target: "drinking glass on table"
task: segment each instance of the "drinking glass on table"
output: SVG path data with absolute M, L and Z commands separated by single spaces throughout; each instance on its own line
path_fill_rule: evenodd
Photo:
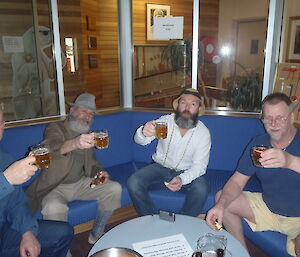
M 227 239 L 225 236 L 221 235 L 216 235 L 209 233 L 205 235 L 200 237 L 197 242 L 197 250 L 193 253 L 192 257 L 215 257 L 232 256 L 230 252 L 226 249 L 227 247 Z M 229 254 L 225 254 L 225 252 L 227 253 Z
M 108 131 L 105 129 L 101 130 L 94 131 L 95 147 L 98 149 L 103 149 L 108 148 L 109 144 L 109 138 Z
M 49 149 L 46 145 L 42 144 L 37 144 L 30 147 L 31 154 L 36 158 L 35 163 L 38 167 L 40 169 L 44 169 L 49 167 L 51 158 L 51 154 Z

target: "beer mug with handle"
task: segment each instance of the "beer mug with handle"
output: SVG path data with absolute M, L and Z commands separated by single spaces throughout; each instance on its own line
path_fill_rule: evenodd
M 35 166 L 36 164 L 39 169 L 44 169 L 49 167 L 51 158 L 51 154 L 49 149 L 46 145 L 42 144 L 37 144 L 30 147 L 31 155 L 35 157 Z

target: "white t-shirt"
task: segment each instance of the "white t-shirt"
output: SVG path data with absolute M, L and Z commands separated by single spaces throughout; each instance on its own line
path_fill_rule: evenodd
M 201 175 L 205 174 L 208 162 L 211 145 L 211 139 L 209 129 L 199 120 L 196 127 L 188 130 L 184 136 L 181 135 L 178 127 L 174 120 L 175 114 L 168 114 L 160 117 L 157 121 L 164 121 L 168 123 L 168 134 L 166 139 L 159 140 L 157 145 L 156 152 L 152 155 L 152 159 L 165 167 L 177 170 L 184 170 L 184 172 L 180 175 L 183 185 L 188 184 Z M 134 138 L 135 142 L 141 145 L 146 145 L 152 142 L 155 138 L 155 136 L 149 137 L 145 137 L 142 133 L 143 125 L 137 129 Z

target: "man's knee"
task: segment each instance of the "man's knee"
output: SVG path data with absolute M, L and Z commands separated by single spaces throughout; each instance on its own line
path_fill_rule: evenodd
M 207 195 L 209 191 L 209 186 L 207 182 L 204 178 L 198 178 L 198 179 L 193 182 L 192 181 L 192 185 L 191 189 L 195 194 L 201 196 L 199 195 L 203 196 Z
M 56 220 L 66 221 L 67 219 L 67 213 L 69 209 L 66 203 L 63 203 L 59 201 L 56 199 L 48 199 L 47 201 L 43 201 L 42 211 L 41 211 L 45 219 Z
M 74 229 L 72 225 L 67 222 L 61 221 L 39 220 L 39 228 L 40 230 L 39 232 L 43 232 L 47 234 L 48 235 L 52 233 L 53 233 L 54 237 L 61 238 L 61 239 L 68 238 L 72 238 L 74 234 Z M 41 230 L 45 230 L 43 231 L 41 231 Z
M 118 182 L 114 182 L 110 187 L 111 191 L 117 196 L 120 196 L 122 193 L 122 187 Z
M 216 193 L 215 198 L 215 202 L 219 202 L 218 201 L 220 198 L 222 191 L 223 190 L 220 190 Z
M 138 186 L 139 188 L 140 180 L 136 174 L 133 174 L 128 178 L 127 183 L 127 188 L 132 191 L 133 190 L 135 190 Z

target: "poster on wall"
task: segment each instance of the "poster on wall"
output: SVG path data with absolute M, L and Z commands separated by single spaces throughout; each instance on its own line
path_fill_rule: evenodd
M 147 40 L 155 40 L 154 37 L 154 17 L 166 17 L 170 16 L 170 6 L 166 5 L 154 4 L 147 4 Z
M 154 34 L 153 36 L 155 40 L 159 40 L 178 39 L 182 39 L 183 37 L 183 25 L 184 17 L 154 17 Z
M 296 62 L 300 62 L 300 16 L 296 16 L 294 17 L 290 17 L 289 22 L 288 28 L 287 47 L 287 56 L 286 61 L 295 63 Z
M 298 63 L 280 63 L 277 67 L 277 71 L 273 92 L 282 92 L 288 95 L 292 102 L 294 106 L 294 113 L 295 121 L 296 123 L 300 123 L 300 109 L 299 105 L 300 101 L 300 64 Z
M 2 36 L 3 50 L 6 53 L 22 53 L 24 52 L 23 37 L 17 36 Z

